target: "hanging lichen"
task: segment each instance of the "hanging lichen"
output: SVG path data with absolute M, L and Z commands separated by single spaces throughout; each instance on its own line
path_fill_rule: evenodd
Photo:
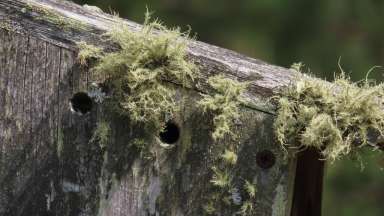
M 102 101 L 105 112 L 128 116 L 130 120 L 161 130 L 163 124 L 170 119 L 177 110 L 175 99 L 175 85 L 165 81 L 169 81 L 183 87 L 191 87 L 194 81 L 199 75 L 196 65 L 187 59 L 186 54 L 188 33 L 181 33 L 178 29 L 168 30 L 157 21 L 150 22 L 149 14 L 147 13 L 144 25 L 139 31 L 132 31 L 121 20 L 102 36 L 119 47 L 111 52 L 107 52 L 95 46 L 82 42 L 77 43 L 79 49 L 78 60 L 82 66 L 88 66 L 88 60 L 94 58 L 98 60 L 91 69 L 96 83 L 103 83 L 109 91 L 107 96 Z M 216 141 L 228 135 L 233 142 L 226 146 L 220 146 L 213 152 L 223 152 L 218 155 L 213 155 L 211 184 L 213 188 L 209 195 L 208 203 L 204 208 L 208 214 L 212 214 L 222 208 L 228 208 L 243 215 L 251 215 L 253 208 L 252 200 L 255 196 L 256 188 L 245 179 L 243 186 L 235 186 L 234 179 L 240 177 L 235 175 L 237 160 L 237 153 L 238 148 L 237 135 L 233 132 L 235 123 L 240 117 L 240 107 L 243 101 L 242 96 L 247 87 L 248 82 L 241 82 L 227 78 L 221 75 L 208 78 L 208 83 L 213 89 L 213 96 L 204 94 L 198 105 L 203 111 L 212 113 L 214 128 L 211 136 Z M 102 149 L 108 153 L 108 142 L 110 131 L 109 123 L 103 120 L 98 123 L 93 136 L 91 142 L 97 141 Z M 139 151 L 140 157 L 145 160 L 149 146 L 141 139 L 139 142 L 134 141 L 129 145 Z M 245 191 L 248 195 L 241 197 L 240 191 Z
M 333 161 L 362 147 L 370 144 L 367 135 L 371 130 L 382 135 L 384 131 L 384 108 L 382 103 L 384 95 L 383 84 L 376 85 L 366 79 L 356 83 L 351 82 L 349 78 L 342 72 L 340 76 L 336 77 L 334 83 L 329 83 L 325 81 L 306 76 L 299 76 L 294 84 L 285 89 L 278 98 L 278 106 L 277 115 L 274 126 L 276 135 L 278 140 L 282 145 L 287 146 L 294 143 L 299 143 L 300 147 L 313 147 L 321 151 L 324 158 Z M 300 67 L 295 68 L 300 72 Z
M 102 120 L 97 123 L 96 129 L 95 129 L 92 137 L 90 140 L 91 143 L 96 142 L 98 142 L 101 148 L 101 149 L 105 149 L 105 148 L 108 143 L 109 137 L 110 139 L 111 129 L 109 123 L 106 121 Z
M 248 82 L 241 82 L 225 77 L 222 74 L 208 78 L 208 83 L 214 91 L 214 95 L 202 94 L 203 98 L 198 102 L 198 106 L 202 108 L 204 112 L 211 112 L 213 115 L 213 121 L 214 129 L 212 133 L 212 138 L 216 141 L 222 139 L 226 136 L 230 137 L 232 142 L 228 146 L 214 145 L 215 150 L 212 152 L 218 152 L 223 151 L 223 153 L 217 157 L 213 156 L 212 177 L 210 181 L 213 187 L 212 191 L 209 195 L 204 208 L 206 214 L 210 215 L 214 214 L 220 209 L 226 208 L 241 215 L 253 215 L 253 204 L 252 200 L 256 192 L 255 186 L 251 192 L 252 194 L 245 197 L 241 197 L 240 192 L 242 190 L 247 191 L 246 187 L 251 188 L 251 184 L 246 180 L 242 187 L 236 186 L 234 182 L 238 177 L 235 174 L 237 159 L 238 144 L 236 140 L 239 138 L 234 131 L 235 122 L 240 120 L 240 108 L 244 100 L 242 96 L 248 85 Z
M 244 82 L 240 82 L 229 78 L 225 78 L 222 74 L 208 78 L 208 84 L 217 92 L 213 96 L 206 94 L 202 94 L 203 98 L 197 103 L 205 112 L 210 111 L 214 113 L 214 117 L 213 121 L 215 129 L 211 136 L 216 140 L 222 138 L 227 134 L 234 138 L 237 135 L 231 130 L 235 120 L 236 120 L 240 117 L 240 113 L 239 108 L 242 101 L 241 94 L 246 90 L 248 83 Z

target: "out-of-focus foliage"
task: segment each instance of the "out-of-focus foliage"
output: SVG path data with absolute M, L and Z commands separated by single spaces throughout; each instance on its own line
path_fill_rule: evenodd
M 187 30 L 189 24 L 200 40 L 234 50 L 247 55 L 264 60 L 270 63 L 288 67 L 294 62 L 303 62 L 319 77 L 330 79 L 334 78 L 334 72 L 338 70 L 337 60 L 341 57 L 341 63 L 345 71 L 352 79 L 356 81 L 364 78 L 367 71 L 374 65 L 384 65 L 384 30 L 383 26 L 384 10 L 384 1 L 378 0 L 324 0 L 318 1 L 300 0 L 160 0 L 75 0 L 77 3 L 95 5 L 107 12 L 111 10 L 116 11 L 123 17 L 142 23 L 146 6 L 156 12 L 155 16 L 170 26 L 179 26 Z M 366 155 L 366 168 L 363 172 L 359 172 L 359 164 L 347 160 L 335 163 L 328 167 L 325 187 L 323 215 L 346 215 L 351 216 L 356 215 L 373 216 L 384 215 L 384 209 L 381 204 L 384 197 L 384 174 L 376 164 L 376 160 Z M 378 69 L 371 73 L 370 77 L 382 81 L 382 69 Z

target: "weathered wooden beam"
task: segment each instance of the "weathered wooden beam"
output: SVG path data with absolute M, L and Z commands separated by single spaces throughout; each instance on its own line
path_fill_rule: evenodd
M 101 45 L 100 35 L 107 30 L 117 22 L 114 16 L 97 11 L 65 1 L 45 0 L 37 1 L 5 0 L 0 2 L 0 18 L 7 21 L 10 26 L 20 32 L 24 32 L 64 48 L 75 51 L 77 50 L 75 43 L 81 41 L 85 41 L 94 44 Z M 259 101 L 261 97 L 269 97 L 279 88 L 288 84 L 291 80 L 293 75 L 291 71 L 285 68 L 268 64 L 262 61 L 247 57 L 232 51 L 197 41 L 190 41 L 188 53 L 190 57 L 199 64 L 203 71 L 202 76 L 206 78 L 214 74 L 223 73 L 240 80 L 245 80 L 251 82 L 248 94 L 250 101 Z M 125 19 L 126 24 L 133 30 L 140 30 L 140 25 Z M 51 12 L 48 13 L 43 10 L 27 10 L 32 7 L 39 7 L 44 8 Z M 47 18 L 51 13 L 64 18 L 61 21 L 60 18 Z
M 224 74 L 229 77 L 251 82 L 245 96 L 248 100 L 242 110 L 243 116 L 236 128 L 236 133 L 240 135 L 239 146 L 239 163 L 235 169 L 240 181 L 245 177 L 257 185 L 257 193 L 254 208 L 258 215 L 306 215 L 290 208 L 302 205 L 302 198 L 292 199 L 296 164 L 295 159 L 286 160 L 274 138 L 273 129 L 273 118 L 274 108 L 267 104 L 267 99 L 292 81 L 293 75 L 290 70 L 262 62 L 222 48 L 195 41 L 189 43 L 188 55 L 202 70 L 201 84 L 195 89 L 180 89 L 178 97 L 184 96 L 190 99 L 180 105 L 180 111 L 174 119 L 180 130 L 180 138 L 172 150 L 165 150 L 159 147 L 160 140 L 152 138 L 144 128 L 118 116 L 108 116 L 112 121 L 112 133 L 108 153 L 90 141 L 96 123 L 100 117 L 107 115 L 102 105 L 95 105 L 89 114 L 82 116 L 74 115 L 67 104 L 74 93 L 88 91 L 93 75 L 76 62 L 77 51 L 76 42 L 83 41 L 113 49 L 113 45 L 100 40 L 100 35 L 109 29 L 116 21 L 115 17 L 90 8 L 59 0 L 1 0 L 0 6 L 0 65 L 0 215 L 189 215 L 203 215 L 203 206 L 210 191 L 211 156 L 210 152 L 213 141 L 209 133 L 212 128 L 211 118 L 193 108 L 199 92 L 207 92 L 206 78 L 216 74 Z M 136 140 L 144 138 L 151 147 L 150 154 L 146 160 L 137 156 L 138 152 L 128 146 Z M 217 209 L 216 215 L 232 215 L 231 209 Z M 133 30 L 138 30 L 141 25 L 125 20 L 126 24 Z M 310 206 L 310 213 L 319 210 Z M 231 143 L 231 140 L 224 140 L 221 144 Z M 323 172 L 320 168 L 311 172 Z M 298 177 L 295 184 L 301 184 Z M 311 195 L 322 197 L 320 193 Z M 292 205 L 292 200 L 299 200 Z

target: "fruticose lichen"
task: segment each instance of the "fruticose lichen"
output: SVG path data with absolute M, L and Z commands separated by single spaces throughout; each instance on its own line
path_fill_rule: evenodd
M 108 143 L 109 137 L 110 139 L 111 129 L 109 123 L 105 121 L 99 121 L 97 124 L 96 128 L 91 139 L 90 138 L 90 142 L 95 142 L 97 141 L 102 149 L 104 149 Z
M 139 31 L 133 31 L 126 26 L 122 21 L 117 24 L 109 31 L 105 35 L 110 41 L 118 45 L 120 49 L 115 52 L 105 53 L 100 56 L 98 63 L 93 69 L 98 79 L 106 83 L 112 91 L 111 101 L 118 112 L 123 115 L 128 115 L 133 121 L 140 122 L 150 122 L 155 124 L 158 129 L 167 119 L 172 118 L 177 106 L 174 100 L 175 91 L 173 84 L 168 84 L 163 80 L 171 80 L 184 86 L 190 85 L 198 74 L 198 70 L 194 63 L 186 59 L 186 55 L 187 41 L 190 40 L 187 33 L 183 33 L 178 29 L 174 29 L 170 30 L 166 28 L 157 21 L 150 21 L 149 13 L 147 13 L 144 25 Z M 80 51 L 79 59 L 84 59 L 90 56 L 98 56 L 100 50 L 88 45 L 79 44 L 86 48 Z
M 95 66 L 91 67 L 96 83 L 102 83 L 110 90 L 107 97 L 103 99 L 103 106 L 108 108 L 108 112 L 116 113 L 127 117 L 134 122 L 150 125 L 150 129 L 161 130 L 164 123 L 172 118 L 178 107 L 175 100 L 175 93 L 176 83 L 180 87 L 191 87 L 199 74 L 197 66 L 192 62 L 188 60 L 186 55 L 187 43 L 190 39 L 187 33 L 183 33 L 178 29 L 168 30 L 156 20 L 151 22 L 148 12 L 144 24 L 140 30 L 136 31 L 131 30 L 121 20 L 107 32 L 102 36 L 119 47 L 115 51 L 107 52 L 97 47 L 82 42 L 78 43 L 79 51 L 78 60 L 83 66 L 88 66 L 88 59 L 97 58 Z M 237 155 L 238 145 L 236 133 L 232 132 L 236 121 L 240 118 L 240 107 L 242 103 L 242 95 L 247 87 L 248 82 L 241 82 L 227 78 L 222 75 L 217 75 L 208 79 L 208 83 L 213 90 L 213 95 L 203 94 L 201 100 L 197 104 L 205 112 L 210 112 L 213 116 L 214 129 L 211 136 L 216 141 L 227 135 L 234 141 L 227 145 L 216 145 L 214 152 L 221 152 L 217 155 L 213 155 L 211 184 L 213 192 L 207 191 L 208 195 L 207 204 L 204 208 L 207 214 L 213 214 L 223 208 L 229 208 L 243 215 L 250 215 L 253 209 L 252 200 L 255 196 L 256 190 L 249 181 L 245 181 L 241 189 L 249 194 L 242 198 L 239 191 L 232 181 L 235 177 L 235 167 L 237 163 Z M 98 141 L 102 148 L 106 145 L 110 128 L 105 125 L 106 122 L 99 122 L 91 141 Z M 137 139 L 132 142 L 131 146 L 138 150 L 141 159 L 152 158 L 147 140 Z
M 312 147 L 320 150 L 324 158 L 333 161 L 362 147 L 370 144 L 368 137 L 368 133 L 372 131 L 383 135 L 384 129 L 384 111 L 383 106 L 384 88 L 383 84 L 376 85 L 367 79 L 356 83 L 351 82 L 349 78 L 343 72 L 331 83 L 307 76 L 299 76 L 294 84 L 285 89 L 278 98 L 278 106 L 277 115 L 274 126 L 276 135 L 279 142 L 284 146 L 295 143 L 299 143 L 299 147 Z M 300 67 L 295 68 L 300 72 Z
M 213 119 L 214 129 L 212 133 L 212 138 L 216 141 L 222 139 L 226 136 L 230 137 L 232 141 L 229 146 L 215 146 L 216 150 L 212 152 L 224 152 L 213 160 L 212 170 L 213 174 L 210 182 L 214 188 L 209 197 L 204 208 L 206 214 L 211 215 L 215 213 L 218 209 L 226 208 L 235 209 L 239 215 L 251 215 L 253 208 L 252 200 L 255 196 L 256 190 L 249 181 L 245 181 L 243 185 L 243 190 L 251 192 L 247 196 L 242 198 L 238 191 L 238 188 L 234 185 L 235 173 L 235 167 L 237 163 L 237 134 L 233 132 L 235 122 L 239 120 L 241 115 L 240 110 L 243 100 L 242 96 L 248 85 L 248 82 L 242 82 L 227 78 L 222 75 L 216 75 L 208 79 L 208 83 L 214 91 L 214 95 L 202 94 L 203 98 L 198 102 L 198 106 L 202 108 L 204 112 L 210 112 L 214 115 Z
M 99 58 L 102 56 L 103 52 L 103 51 L 101 48 L 94 45 L 88 44 L 85 42 L 81 41 L 76 44 L 79 49 L 78 55 L 77 58 L 80 64 L 80 65 L 87 66 L 87 61 L 92 58 Z
M 11 32 L 13 29 L 11 23 L 11 21 L 7 19 L 2 19 L 4 20 L 0 20 L 0 29 L 3 29 L 7 32 Z
M 208 78 L 208 83 L 217 93 L 212 96 L 207 94 L 202 94 L 203 98 L 197 103 L 205 112 L 210 111 L 214 113 L 215 115 L 213 120 L 215 128 L 212 137 L 216 140 L 222 138 L 227 134 L 233 137 L 237 136 L 231 129 L 235 121 L 240 117 L 240 113 L 239 109 L 242 101 L 242 93 L 246 90 L 248 83 L 244 82 L 240 82 L 229 78 L 225 78 L 222 74 Z

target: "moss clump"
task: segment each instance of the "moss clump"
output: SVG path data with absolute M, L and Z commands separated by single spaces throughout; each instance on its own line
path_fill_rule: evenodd
M 120 114 L 129 116 L 133 121 L 140 122 L 150 122 L 155 123 L 155 128 L 161 128 L 162 123 L 171 118 L 177 106 L 174 100 L 175 92 L 174 87 L 170 84 L 165 83 L 164 80 L 169 80 L 186 86 L 191 84 L 198 73 L 198 70 L 194 63 L 187 60 L 186 57 L 187 41 L 190 39 L 187 33 L 183 33 L 178 29 L 174 29 L 170 30 L 166 28 L 157 21 L 150 21 L 149 13 L 147 13 L 144 25 L 139 31 L 133 31 L 126 26 L 123 22 L 119 22 L 114 26 L 105 35 L 110 41 L 118 45 L 120 49 L 114 52 L 102 54 L 97 64 L 93 69 L 96 74 L 97 79 L 104 81 L 112 91 L 112 96 L 110 100 L 113 106 Z M 98 56 L 100 50 L 88 45 L 81 44 L 84 49 L 80 47 L 79 59 L 84 59 L 91 56 Z
M 235 167 L 237 163 L 237 152 L 238 147 L 236 143 L 237 135 L 232 131 L 235 121 L 240 119 L 240 107 L 243 103 L 242 95 L 248 86 L 248 82 L 241 82 L 227 78 L 221 75 L 217 75 L 209 78 L 208 83 L 216 93 L 213 95 L 202 94 L 203 98 L 198 102 L 198 106 L 205 112 L 212 112 L 213 116 L 214 129 L 211 136 L 215 140 L 222 139 L 227 135 L 233 139 L 233 143 L 227 146 L 223 146 L 219 145 L 215 146 L 213 152 L 224 152 L 213 158 L 212 176 L 210 182 L 213 187 L 203 208 L 206 214 L 210 215 L 214 214 L 218 209 L 228 208 L 241 215 L 251 215 L 253 210 L 252 200 L 256 191 L 255 187 L 252 192 L 252 196 L 241 197 L 240 190 L 247 191 L 247 187 L 251 188 L 248 181 L 239 189 L 235 182 L 237 178 L 235 175 Z
M 217 75 L 209 78 L 207 83 L 217 92 L 214 96 L 204 94 L 202 100 L 199 101 L 198 104 L 205 112 L 209 111 L 213 112 L 215 116 L 213 120 L 215 128 L 212 137 L 216 140 L 222 138 L 227 134 L 235 138 L 235 133 L 232 132 L 231 129 L 235 120 L 237 120 L 240 116 L 239 108 L 242 101 L 241 94 L 246 90 L 248 83 L 241 82 L 227 78 L 221 75 Z
M 328 82 L 306 76 L 298 78 L 295 83 L 284 90 L 278 98 L 278 104 L 277 117 L 274 125 L 277 138 L 280 143 L 284 145 L 295 143 L 300 143 L 300 147 L 313 147 L 321 151 L 325 159 L 333 161 L 344 155 L 356 150 L 361 147 L 370 144 L 367 135 L 369 131 L 374 131 L 383 134 L 384 128 L 384 118 L 383 99 L 384 93 L 383 84 L 375 85 L 367 80 L 356 83 L 351 82 L 349 78 L 342 72 L 340 76 L 336 77 L 333 83 Z

